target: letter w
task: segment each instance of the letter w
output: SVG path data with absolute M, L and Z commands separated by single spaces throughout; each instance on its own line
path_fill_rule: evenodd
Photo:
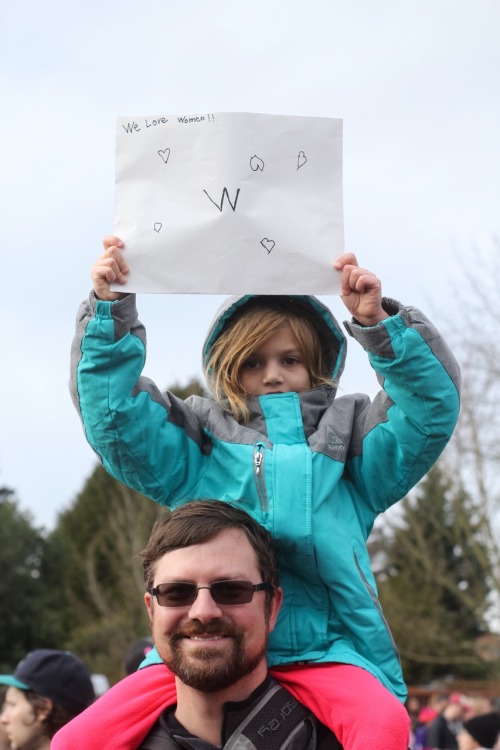
M 226 186 L 223 190 L 222 196 L 220 204 L 216 203 L 209 195 L 206 190 L 202 190 L 207 196 L 212 203 L 218 208 L 221 213 L 223 208 L 224 202 L 225 197 L 234 213 L 235 211 L 239 195 L 240 189 L 238 188 L 236 192 L 236 197 L 235 195 L 234 203 L 232 203 L 230 198 Z

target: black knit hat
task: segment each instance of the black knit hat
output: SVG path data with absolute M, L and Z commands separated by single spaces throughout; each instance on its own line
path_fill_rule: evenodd
M 29 690 L 39 695 L 52 700 L 73 715 L 77 715 L 94 701 L 94 691 L 90 675 L 84 664 L 70 652 L 47 649 L 39 649 L 31 652 L 17 665 L 13 675 L 0 675 L 0 685 L 5 685 L 24 690 Z
M 500 733 L 500 714 L 493 712 L 473 717 L 464 723 L 464 729 L 484 748 L 493 748 Z

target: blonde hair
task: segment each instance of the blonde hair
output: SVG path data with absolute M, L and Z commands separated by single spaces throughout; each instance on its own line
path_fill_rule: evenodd
M 212 346 L 206 365 L 206 377 L 216 400 L 233 415 L 238 422 L 248 422 L 249 412 L 247 403 L 248 395 L 241 385 L 241 370 L 250 355 L 274 335 L 286 328 L 290 330 L 298 345 L 310 378 L 311 389 L 325 384 L 334 385 L 327 368 L 324 351 L 314 321 L 305 309 L 294 310 L 253 299 L 241 312 L 232 318 Z

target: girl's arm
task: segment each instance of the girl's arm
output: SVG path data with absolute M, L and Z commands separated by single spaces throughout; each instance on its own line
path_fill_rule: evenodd
M 349 469 L 355 483 L 362 488 L 363 495 L 368 501 L 368 527 L 373 520 L 372 514 L 381 512 L 405 495 L 434 464 L 451 437 L 459 414 L 460 371 L 457 361 L 433 324 L 416 308 L 403 306 L 393 300 L 385 299 L 382 304 L 389 316 L 375 326 L 364 327 L 354 322 L 345 324 L 348 331 L 364 348 L 383 388 L 371 404 L 358 415 L 354 429 L 353 449 L 349 461 Z
M 120 481 L 162 504 L 169 504 L 173 493 L 182 487 L 184 498 L 189 497 L 196 479 L 201 473 L 207 446 L 202 427 L 192 410 L 185 402 L 168 393 L 162 394 L 153 382 L 141 376 L 146 354 L 145 331 L 137 316 L 134 294 L 115 301 L 97 300 L 93 291 L 89 299 L 80 306 L 72 349 L 70 387 L 73 401 L 81 417 L 88 442 L 100 457 L 106 470 Z

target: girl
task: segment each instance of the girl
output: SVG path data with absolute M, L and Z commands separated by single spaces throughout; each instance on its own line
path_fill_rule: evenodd
M 269 660 L 274 676 L 333 730 L 345 748 L 408 748 L 408 716 L 403 705 L 406 696 L 397 651 L 380 608 L 366 544 L 376 516 L 405 495 L 435 462 L 452 434 L 459 411 L 458 365 L 433 325 L 418 310 L 381 297 L 380 279 L 359 266 L 353 253 L 341 256 L 333 266 L 341 273 L 342 298 L 354 320 L 345 327 L 365 348 L 383 388 L 372 403 L 362 393 L 336 398 L 336 387 L 344 365 L 346 344 L 344 335 L 329 310 L 313 296 L 247 296 L 228 299 L 210 329 L 203 352 L 206 377 L 215 398 L 190 397 L 184 402 L 141 376 L 145 355 L 145 330 L 137 319 L 135 296 L 110 291 L 110 282 L 126 283 L 128 270 L 121 241 L 115 237 L 104 238 L 104 252 L 92 270 L 94 290 L 79 312 L 72 359 L 72 396 L 81 416 L 87 438 L 108 471 L 119 480 L 164 505 L 174 507 L 191 499 L 212 497 L 239 504 L 275 535 L 285 604 L 269 645 Z M 149 663 L 159 658 L 153 650 Z
M 51 739 L 57 730 L 90 705 L 94 699 L 94 692 L 90 675 L 83 663 L 70 653 L 48 649 L 39 649 L 29 653 L 18 665 L 13 675 L 0 675 L 0 684 L 8 686 L 0 719 L 5 728 L 12 750 L 50 750 Z

